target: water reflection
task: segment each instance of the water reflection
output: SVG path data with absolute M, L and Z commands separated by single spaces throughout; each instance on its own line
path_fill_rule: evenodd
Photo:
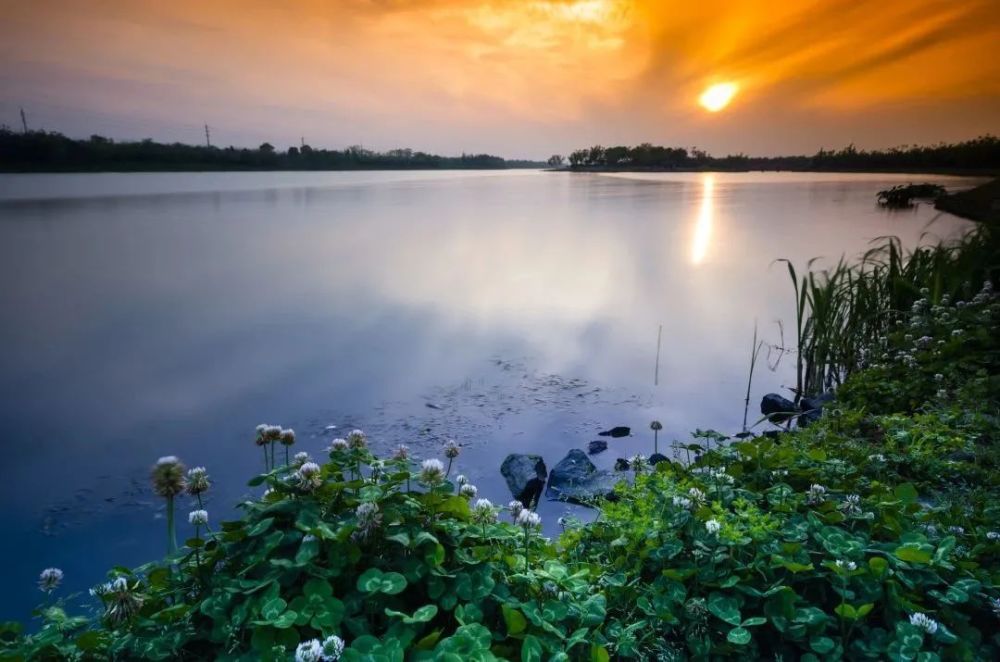
M 701 200 L 695 227 L 691 252 L 691 260 L 694 265 L 700 265 L 705 259 L 711 239 L 714 209 L 714 174 L 704 174 L 702 178 Z

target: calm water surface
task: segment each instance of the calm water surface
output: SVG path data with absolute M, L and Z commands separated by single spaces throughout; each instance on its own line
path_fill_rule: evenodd
M 542 452 L 549 466 L 608 426 L 631 425 L 635 436 L 619 440 L 595 461 L 604 467 L 621 455 L 651 451 L 650 419 L 662 420 L 667 441 L 702 426 L 736 433 L 741 425 L 748 353 L 755 320 L 767 341 L 781 343 L 776 321 L 794 321 L 787 274 L 776 258 L 835 260 L 862 251 L 874 237 L 892 234 L 913 245 L 924 232 L 950 237 L 969 225 L 925 207 L 890 215 L 873 206 L 875 191 L 895 183 L 928 180 L 959 188 L 970 180 L 922 176 L 809 174 L 694 174 L 604 175 L 526 172 L 290 173 L 0 175 L 0 425 L 4 454 L 0 500 L 0 619 L 25 617 L 41 596 L 33 584 L 40 569 L 54 565 L 66 570 L 68 589 L 81 590 L 98 582 L 111 564 L 135 565 L 159 556 L 164 548 L 162 509 L 147 487 L 148 469 L 159 455 L 178 454 L 189 466 L 206 465 L 215 483 L 208 510 L 215 521 L 232 515 L 247 478 L 262 467 L 252 428 L 262 420 L 296 428 L 299 449 L 317 453 L 341 428 L 362 427 L 381 450 L 405 441 L 419 458 L 437 456 L 442 440 L 455 437 L 466 448 L 457 465 L 493 501 L 509 500 L 497 466 L 509 452 Z M 758 372 L 752 398 L 792 383 L 791 360 Z M 550 525 L 566 507 L 548 502 L 540 510 Z M 654 383 L 657 334 L 662 324 L 658 387 Z

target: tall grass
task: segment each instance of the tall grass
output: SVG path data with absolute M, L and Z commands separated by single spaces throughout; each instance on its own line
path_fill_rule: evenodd
M 956 241 L 934 243 L 906 250 L 896 237 L 882 237 L 854 263 L 842 259 L 831 269 L 813 270 L 815 259 L 808 262 L 805 273 L 800 275 L 791 261 L 783 259 L 794 287 L 796 314 L 797 363 L 796 400 L 836 387 L 852 372 L 864 366 L 882 339 L 907 315 L 917 300 L 926 298 L 932 306 L 946 296 L 954 300 L 971 298 L 987 279 L 995 282 L 1000 271 L 1000 229 L 982 224 Z

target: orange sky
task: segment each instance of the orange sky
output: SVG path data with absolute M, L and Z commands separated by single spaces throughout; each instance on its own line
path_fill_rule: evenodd
M 32 125 L 74 134 L 199 142 L 204 121 L 212 127 L 215 143 L 254 145 L 266 140 L 282 147 L 300 142 L 336 147 L 359 143 L 378 149 L 405 146 L 439 152 L 487 151 L 508 156 L 542 157 L 586 145 L 649 142 L 705 148 L 715 153 L 799 153 L 851 143 L 875 147 L 961 139 L 1000 129 L 1000 0 L 727 0 L 259 0 L 0 0 L 0 122 L 19 126 L 18 107 L 25 106 Z M 708 84 L 735 81 L 741 89 L 729 107 L 712 115 L 699 108 L 696 98 Z

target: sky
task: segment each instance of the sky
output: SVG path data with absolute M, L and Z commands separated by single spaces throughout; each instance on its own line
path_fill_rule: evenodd
M 374 149 L 406 147 L 438 153 L 487 152 L 509 157 L 541 158 L 590 145 L 651 143 L 705 149 L 712 153 L 797 154 L 850 144 L 870 148 L 960 140 L 1000 131 L 1000 8 L 999 0 L 695 0 L 170 0 L 0 0 L 0 123 L 20 128 L 19 108 L 24 107 L 30 126 L 82 138 L 96 133 L 114 138 L 201 142 L 207 122 L 215 145 L 255 146 L 267 140 L 281 149 L 301 142 L 334 149 L 357 144 Z M 697 102 L 704 89 L 716 83 L 734 83 L 738 89 L 729 106 L 710 113 Z

